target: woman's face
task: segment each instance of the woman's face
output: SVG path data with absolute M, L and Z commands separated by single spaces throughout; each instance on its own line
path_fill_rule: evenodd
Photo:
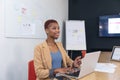
M 53 38 L 54 39 L 58 39 L 58 38 L 60 34 L 59 25 L 56 23 L 51 23 L 47 26 L 49 27 L 46 29 L 47 36 Z

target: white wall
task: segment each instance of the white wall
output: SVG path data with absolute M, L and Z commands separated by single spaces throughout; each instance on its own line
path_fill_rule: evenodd
M 5 38 L 4 33 L 5 27 L 4 20 L 5 20 L 4 18 L 5 14 L 4 9 L 4 0 L 0 0 L 0 80 L 27 80 L 28 78 L 28 61 L 32 59 L 33 57 L 33 53 L 35 45 L 36 45 L 42 41 L 44 40 L 42 39 L 30 39 L 14 38 Z M 47 10 L 42 10 L 41 8 L 41 12 L 46 13 L 43 15 L 41 15 L 46 17 L 47 15 L 49 18 L 50 14 L 53 18 L 59 19 L 58 20 L 60 24 L 61 29 L 62 31 L 63 25 L 63 21 L 67 20 L 68 18 L 68 0 L 24 0 L 27 1 L 31 1 L 31 3 L 34 1 L 40 2 L 36 4 L 39 6 L 40 5 L 44 7 L 44 9 L 46 9 Z M 62 38 L 63 37 L 60 37 L 60 42 Z M 8 1 L 10 0 L 5 0 Z M 49 14 L 46 14 L 47 13 Z

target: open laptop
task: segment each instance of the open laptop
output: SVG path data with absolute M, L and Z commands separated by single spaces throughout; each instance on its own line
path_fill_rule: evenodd
M 94 51 L 96 52 L 91 52 L 86 54 L 86 55 L 82 60 L 81 68 L 78 78 L 84 77 L 84 76 L 89 74 L 93 72 L 94 72 L 94 70 L 98 61 L 101 51 Z
M 76 76 L 72 75 L 74 76 L 61 74 L 59 75 L 67 77 L 70 79 L 74 79 L 73 78 L 77 80 L 78 79 L 83 77 L 93 72 L 94 72 L 94 70 L 98 61 L 101 51 L 94 51 L 96 52 L 91 52 L 86 54 L 84 58 L 83 57 L 80 71 L 77 76 L 75 75 Z
M 111 59 L 112 60 L 120 61 L 120 46 L 113 46 L 112 52 Z

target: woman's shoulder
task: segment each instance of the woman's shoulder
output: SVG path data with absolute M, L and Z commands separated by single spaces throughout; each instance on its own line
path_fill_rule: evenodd
M 37 48 L 41 48 L 44 44 L 45 46 L 45 41 L 39 43 L 34 47 Z

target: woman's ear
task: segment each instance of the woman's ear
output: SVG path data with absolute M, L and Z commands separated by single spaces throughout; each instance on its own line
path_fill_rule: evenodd
M 45 31 L 48 35 L 49 32 L 48 29 L 45 29 Z

